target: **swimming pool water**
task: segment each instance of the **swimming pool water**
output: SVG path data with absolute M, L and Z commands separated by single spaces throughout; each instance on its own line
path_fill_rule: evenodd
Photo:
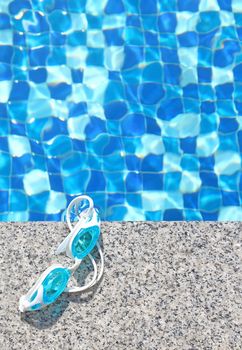
M 242 173 L 241 169 L 242 129 L 242 2 L 238 0 L 171 0 L 167 1 L 145 0 L 56 0 L 34 1 L 22 0 L 1 0 L 0 5 L 0 220 L 60 220 L 62 212 L 73 196 L 83 193 L 91 195 L 101 211 L 102 218 L 108 220 L 242 220 Z

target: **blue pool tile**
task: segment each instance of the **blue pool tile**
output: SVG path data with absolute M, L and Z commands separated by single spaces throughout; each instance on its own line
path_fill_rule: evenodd
M 213 56 L 212 50 L 209 48 L 203 47 L 203 46 L 198 48 L 198 64 L 201 66 L 207 67 L 211 66 L 212 62 Z M 199 40 L 201 39 L 200 37 Z
M 141 166 L 141 162 L 140 158 L 136 157 L 138 156 L 132 155 L 127 155 L 125 158 L 128 171 L 129 170 L 139 171 Z
M 176 19 L 176 15 L 173 13 L 167 13 L 165 14 L 161 14 L 158 18 L 158 28 L 161 33 L 165 32 L 174 33 L 176 28 L 177 21 Z
M 239 129 L 238 128 L 239 125 L 236 119 L 234 118 L 220 118 L 219 131 L 223 133 L 229 133 L 234 132 Z
M 127 15 L 126 21 L 126 25 L 128 26 L 135 27 L 141 27 L 141 20 L 140 16 L 131 14 L 130 13 L 128 17 Z
M 157 0 L 151 0 L 148 2 L 145 0 L 141 0 L 140 3 L 140 9 L 142 14 L 156 14 L 158 11 Z
M 109 194 L 108 197 L 107 203 L 108 207 L 111 207 L 117 205 L 123 204 L 125 202 L 125 198 L 124 194 L 118 193 L 116 194 Z
M 206 221 L 217 221 L 218 219 L 218 211 L 216 211 L 211 213 L 209 212 L 201 212 L 203 220 Z
M 210 32 L 206 33 L 199 33 L 199 38 L 198 42 L 199 46 L 203 46 L 209 48 L 213 47 L 212 46 L 212 43 L 216 34 L 218 30 L 218 28 L 215 29 Z M 211 54 L 213 53 L 210 50 Z M 208 54 L 208 51 L 207 52 Z
M 162 83 L 163 72 L 163 68 L 161 64 L 157 62 L 153 63 L 151 63 L 144 68 L 142 76 L 143 80 L 147 82 L 153 82 Z M 148 87 L 152 88 L 152 85 Z M 162 87 L 161 88 L 163 91 Z
M 134 192 L 141 191 L 142 189 L 142 179 L 140 173 L 133 172 L 129 172 L 126 178 L 126 190 L 129 192 Z
M 240 114 L 242 113 L 242 102 L 240 101 L 235 100 L 234 103 L 235 101 L 235 107 L 236 111 Z
M 146 118 L 146 123 L 147 133 L 150 134 L 161 135 L 161 129 L 158 124 L 156 120 L 152 118 Z
M 141 195 L 140 193 L 136 194 L 132 193 L 128 193 L 126 198 L 128 205 L 133 206 L 131 207 L 142 209 L 142 200 Z
M 124 176 L 122 172 L 116 172 L 114 173 L 108 173 L 105 175 L 106 181 L 107 191 L 113 193 L 123 193 L 126 191 L 128 191 L 127 182 L 127 178 L 125 184 Z M 135 191 L 134 189 L 133 191 Z M 132 193 L 132 190 L 131 191 Z
M 23 175 L 19 175 L 19 174 L 15 176 L 11 176 L 11 189 L 23 189 Z
M 49 21 L 52 30 L 58 32 L 64 32 L 71 28 L 71 19 L 69 14 L 68 13 L 57 9 L 49 14 L 48 19 L 48 23 Z
M 183 199 L 185 209 L 186 208 L 194 209 L 198 208 L 198 193 L 196 192 L 194 193 L 189 193 L 183 194 Z
M 66 42 L 66 35 L 63 33 L 56 32 L 52 32 L 51 34 L 50 32 L 50 38 L 52 45 L 58 45 L 56 46 L 64 45 Z
M 199 169 L 199 163 L 198 159 L 196 155 L 186 154 L 185 153 L 182 157 L 180 164 L 183 170 L 192 171 L 198 171 Z
M 34 163 L 33 158 L 30 154 L 26 154 L 20 157 L 16 157 L 12 158 L 12 173 L 13 175 L 24 174 L 29 171 L 34 167 Z
M 61 65 L 65 65 L 66 63 L 66 57 L 65 52 L 62 47 L 52 47 L 51 53 L 46 50 L 47 51 L 43 53 L 43 57 L 41 58 L 38 57 L 38 53 L 34 55 L 33 56 L 32 60 L 31 61 L 33 66 L 46 65 L 43 62 L 47 61 L 47 64 L 51 66 Z M 33 57 L 35 56 L 37 56 L 37 57 Z
M 11 186 L 11 182 L 9 177 L 5 176 L 2 176 L 0 179 L 0 184 L 1 190 L 9 190 L 10 186 Z
M 45 214 L 43 213 L 35 212 L 31 212 L 30 210 L 29 215 L 29 220 L 32 221 L 44 221 L 45 219 Z
M 5 103 L 0 103 L 0 118 L 4 119 L 2 118 L 6 118 L 8 117 L 6 105 Z
M 158 2 L 160 7 L 160 11 L 162 12 L 171 11 L 176 11 L 177 9 L 177 1 L 175 0 L 163 0 Z
M 5 13 L 0 13 L 0 29 L 6 29 L 11 28 L 10 19 L 9 15 Z
M 201 171 L 200 173 L 200 177 L 203 186 L 214 187 L 218 187 L 218 178 L 216 174 L 210 171 Z
M 138 99 L 138 84 L 128 84 L 130 85 L 125 85 L 125 92 L 126 100 L 131 103 L 137 103 Z
M 83 79 L 83 71 L 80 69 L 72 69 L 71 71 L 72 79 L 73 83 L 82 83 Z
M 163 165 L 163 156 L 159 155 L 149 154 L 151 155 L 148 155 L 143 159 L 141 169 L 144 172 L 157 172 L 162 171 Z
M 78 116 L 84 114 L 88 113 L 87 112 L 87 104 L 86 102 L 82 102 L 76 103 L 73 102 L 69 104 L 69 116 L 71 117 Z
M 9 195 L 10 203 L 10 211 L 23 211 L 28 210 L 28 205 L 27 196 L 22 191 L 18 191 L 12 190 Z
M 14 15 L 18 14 L 18 12 L 24 9 L 31 9 L 31 5 L 29 1 L 27 0 L 23 0 L 19 1 L 15 0 L 10 3 L 8 9 L 9 7 L 9 10 L 10 14 Z
M 238 143 L 240 151 L 241 154 L 242 152 L 242 130 L 240 131 L 239 131 L 237 136 L 238 138 Z
M 234 51 L 231 47 L 231 46 L 227 44 L 227 45 L 225 44 L 223 49 L 219 50 L 216 50 L 214 56 L 214 66 L 221 67 L 225 67 L 233 63 L 234 59 Z
M 149 31 L 145 31 L 144 35 L 146 44 L 149 45 L 154 46 L 158 46 L 159 44 L 158 37 L 157 33 L 156 33 Z
M 173 49 L 165 48 L 167 47 L 163 47 L 159 50 L 161 50 L 161 53 L 162 61 L 166 63 L 176 63 L 178 64 L 179 62 L 177 50 Z
M 242 63 L 240 64 L 239 64 L 233 68 L 233 72 L 235 81 L 241 81 L 242 67 Z
M 110 14 L 108 15 L 113 14 L 120 13 L 124 12 L 124 5 L 122 0 L 108 0 L 107 4 L 105 8 L 105 13 Z
M 173 84 L 178 85 L 180 81 L 181 71 L 180 67 L 178 65 L 172 64 L 165 64 L 164 67 L 164 81 L 169 84 Z
M 0 211 L 2 212 L 6 212 L 10 209 L 8 207 L 9 197 L 9 192 L 7 191 L 1 191 L 0 189 Z
M 235 206 L 240 205 L 240 202 L 238 192 L 224 191 L 222 191 L 222 196 L 223 206 Z
M 186 32 L 186 33 L 178 35 L 178 40 L 181 47 L 190 47 L 197 46 L 198 44 L 198 37 L 197 33 L 193 32 Z
M 89 123 L 86 127 L 85 129 L 86 139 L 93 139 L 102 133 L 104 133 L 106 130 L 106 122 L 103 120 L 94 116 L 92 116 Z
M 214 156 L 209 156 L 211 157 L 200 157 L 199 159 L 200 165 L 200 169 L 203 170 L 208 170 L 213 171 L 215 162 Z
M 122 132 L 124 136 L 139 136 L 145 133 L 145 120 L 143 115 L 141 114 L 129 114 L 121 121 Z
M 201 189 L 199 197 L 199 205 L 200 209 L 208 212 L 212 212 L 215 211 L 219 209 L 221 205 L 222 199 L 221 191 L 218 191 L 220 190 L 213 188 L 205 187 Z
M 208 113 L 209 114 L 203 114 L 201 118 L 200 127 L 200 133 L 202 134 L 206 134 L 210 132 L 216 131 L 218 127 L 218 123 L 217 120 L 216 115 Z
M 183 111 L 183 109 L 182 100 L 179 98 L 176 99 L 166 100 L 160 107 L 158 110 L 158 114 L 157 112 L 159 118 L 165 120 L 170 120 L 177 115 L 182 113 Z
M 122 146 L 122 142 L 120 138 L 118 137 L 113 137 L 115 136 L 111 137 L 110 137 L 106 145 L 103 150 L 103 154 L 105 155 L 109 155 L 115 152 L 119 152 L 121 151 L 123 147 Z
M 159 221 L 163 220 L 163 212 L 161 211 L 149 211 L 145 213 L 145 219 L 148 221 Z
M 119 81 L 121 80 L 121 76 L 119 71 L 111 71 L 107 72 L 109 73 L 109 79 L 112 81 Z
M 124 50 L 124 54 L 125 60 L 124 59 L 123 69 L 127 69 L 132 67 L 136 65 L 140 62 L 143 61 L 144 55 L 144 50 L 142 47 L 130 46 L 125 46 Z
M 119 119 L 123 117 L 127 112 L 128 111 L 126 103 L 123 101 L 115 101 L 104 106 L 106 119 L 107 118 L 110 119 Z
M 181 173 L 179 172 L 170 172 L 165 174 L 164 173 L 164 178 L 163 182 L 164 184 L 164 190 L 167 191 L 175 191 L 179 190 L 180 183 L 181 179 Z
M 6 45 L 2 45 L 1 47 L 0 54 L 0 62 L 2 62 L 9 63 L 10 65 L 13 55 L 13 47 L 11 46 Z
M 218 4 L 221 10 L 228 11 L 232 11 L 232 9 L 231 4 L 232 0 L 218 0 Z
M 106 182 L 103 173 L 100 171 L 91 171 L 91 176 L 87 186 L 87 191 L 91 192 L 100 191 L 104 191 L 106 187 Z
M 12 73 L 10 65 L 2 63 L 0 66 L 0 81 L 9 80 L 11 80 L 12 76 Z
M 162 174 L 154 174 L 144 173 L 143 176 L 143 189 L 144 191 L 148 190 L 155 190 L 159 191 L 162 190 L 163 186 L 163 178 Z
M 239 172 L 237 172 L 231 175 L 220 175 L 218 179 L 219 185 L 219 187 L 223 189 L 223 190 L 230 191 L 238 191 L 238 185 L 240 176 Z
M 152 105 L 153 104 L 157 104 L 163 97 L 165 93 L 163 88 L 162 85 L 163 84 L 153 83 L 145 83 L 140 85 L 139 90 L 140 100 L 142 104 Z
M 199 8 L 199 0 L 185 0 L 187 1 L 182 0 L 178 0 L 177 2 L 178 10 L 180 11 L 184 11 L 197 12 Z
M 49 124 L 49 128 L 46 128 L 43 133 L 42 135 L 42 139 L 43 141 L 47 141 L 51 140 L 54 136 L 58 134 L 61 135 L 67 134 L 67 126 L 65 121 L 55 118 L 53 118 Z
M 18 32 L 14 32 L 13 35 L 13 44 L 17 46 L 26 46 L 26 35 L 24 33 Z
M 20 100 L 24 100 L 28 99 L 29 93 L 29 83 L 24 81 L 15 81 L 12 86 L 12 88 L 10 96 L 10 100 L 13 101 Z
M 204 67 L 198 67 L 198 80 L 200 83 L 204 83 L 211 82 L 212 76 L 212 70 L 209 66 L 208 68 Z
M 72 33 L 71 33 L 68 35 L 66 40 L 68 45 L 75 47 L 75 46 L 86 45 L 87 37 L 85 32 L 81 31 L 76 31 Z
M 57 158 L 48 158 L 47 161 L 47 167 L 49 174 L 56 174 L 54 173 L 59 174 L 60 172 L 60 160 Z M 31 144 L 31 148 L 32 150 L 32 146 Z M 37 151 L 36 153 L 38 153 Z
M 20 135 L 25 136 L 26 134 L 26 129 L 25 124 L 15 123 L 17 122 L 11 122 L 10 124 L 10 128 L 11 134 L 18 135 Z
M 211 101 L 205 101 L 201 103 L 201 112 L 205 113 L 206 114 L 213 114 L 211 113 L 215 112 L 215 103 Z
M 110 46 L 114 46 L 112 45 L 119 46 L 123 45 L 124 41 L 123 36 L 123 29 L 121 28 L 113 28 L 115 29 L 111 29 L 105 30 L 104 34 L 106 41 L 107 45 Z M 131 53 L 130 55 L 132 55 Z
M 217 98 L 220 99 L 230 99 L 232 98 L 233 90 L 234 92 L 234 87 L 232 83 L 227 83 L 219 85 L 218 85 L 215 87 L 216 93 Z
M 0 173 L 6 175 L 4 176 L 8 176 L 10 175 L 11 165 L 11 160 L 10 156 L 6 153 L 1 153 L 0 166 Z M 0 140 L 1 142 L 1 137 Z
M 197 99 L 199 98 L 198 89 L 198 85 L 196 84 L 189 84 L 183 87 L 183 96 L 185 97 Z
M 188 210 L 184 210 L 184 219 L 188 221 L 200 221 L 202 220 L 202 216 L 201 213 L 195 210 L 191 209 L 192 210 L 186 209 Z
M 8 143 L 8 137 L 0 137 L 0 151 L 4 151 L 9 152 Z
M 184 138 L 180 139 L 180 146 L 183 151 L 183 152 L 187 153 L 191 153 L 191 154 L 195 153 L 196 149 L 196 138 L 194 137 L 186 137 L 188 138 Z
M 51 95 L 51 98 L 59 100 L 65 100 L 67 96 L 69 96 L 71 93 L 72 89 L 71 85 L 70 85 L 66 83 L 59 83 L 61 84 L 51 85 L 49 83 L 48 87 Z
M 216 28 L 218 28 L 220 24 L 220 19 L 219 12 L 213 11 L 201 11 L 199 15 L 200 17 L 200 18 L 196 27 L 197 31 L 200 33 L 205 33 L 210 32 Z
M 180 153 L 179 140 L 177 138 L 169 137 L 164 137 L 162 138 L 163 140 L 164 145 L 166 152 L 167 152 L 176 153 L 174 154 Z
M 164 213 L 163 220 L 168 221 L 179 221 L 184 220 L 183 213 L 183 211 L 178 209 L 166 209 Z
M 37 83 L 41 83 L 46 82 L 47 76 L 47 72 L 45 68 L 36 68 L 38 69 L 33 69 L 29 71 L 29 79 L 34 82 Z
M 47 58 L 49 54 L 49 48 L 45 46 L 42 47 L 30 49 L 29 54 L 29 62 L 31 66 L 45 66 L 47 61 Z
M 238 148 L 237 139 L 236 135 L 234 133 L 231 133 L 227 134 L 220 134 L 219 137 L 219 145 L 218 150 L 222 151 L 226 151 L 228 150 L 236 152 L 238 152 Z

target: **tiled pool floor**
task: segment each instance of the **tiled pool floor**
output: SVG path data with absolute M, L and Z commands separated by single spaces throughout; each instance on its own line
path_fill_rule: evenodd
M 242 173 L 241 169 L 242 131 L 242 2 L 238 0 L 148 1 L 95 0 L 79 1 L 52 0 L 44 1 L 0 1 L 0 220 L 60 220 L 62 212 L 72 197 L 81 193 L 91 194 L 100 210 L 103 218 L 112 220 L 242 220 Z

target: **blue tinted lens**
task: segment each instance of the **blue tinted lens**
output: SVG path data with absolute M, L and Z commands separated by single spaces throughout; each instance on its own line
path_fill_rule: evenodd
M 54 302 L 60 295 L 64 290 L 65 289 L 68 282 L 70 276 L 70 272 L 67 269 L 63 268 L 56 268 L 49 273 L 44 280 L 42 284 L 44 289 L 43 294 L 43 301 L 46 305 L 47 304 Z
M 89 254 L 96 244 L 99 237 L 100 231 L 99 227 L 98 226 L 94 226 L 89 228 L 83 229 L 81 229 L 74 239 L 72 245 L 72 252 L 73 256 L 79 259 L 81 259 L 85 257 L 85 256 Z

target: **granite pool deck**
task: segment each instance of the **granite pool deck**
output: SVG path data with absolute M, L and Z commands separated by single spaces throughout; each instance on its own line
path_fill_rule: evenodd
M 92 291 L 82 295 L 76 294 L 71 295 L 63 294 L 56 303 L 41 311 L 22 315 L 18 310 L 18 298 L 27 291 L 38 275 L 53 262 L 69 263 L 69 259 L 53 255 L 54 250 L 67 233 L 67 228 L 64 223 L 47 222 L 0 223 L 0 272 L 0 350 L 19 349 L 77 349 L 82 350 L 165 349 L 193 350 L 226 349 L 242 349 L 242 222 L 133 222 L 120 223 L 116 222 L 102 223 L 102 241 L 105 257 L 105 274 L 99 286 Z M 85 264 L 75 277 L 79 283 L 88 275 L 89 265 Z

